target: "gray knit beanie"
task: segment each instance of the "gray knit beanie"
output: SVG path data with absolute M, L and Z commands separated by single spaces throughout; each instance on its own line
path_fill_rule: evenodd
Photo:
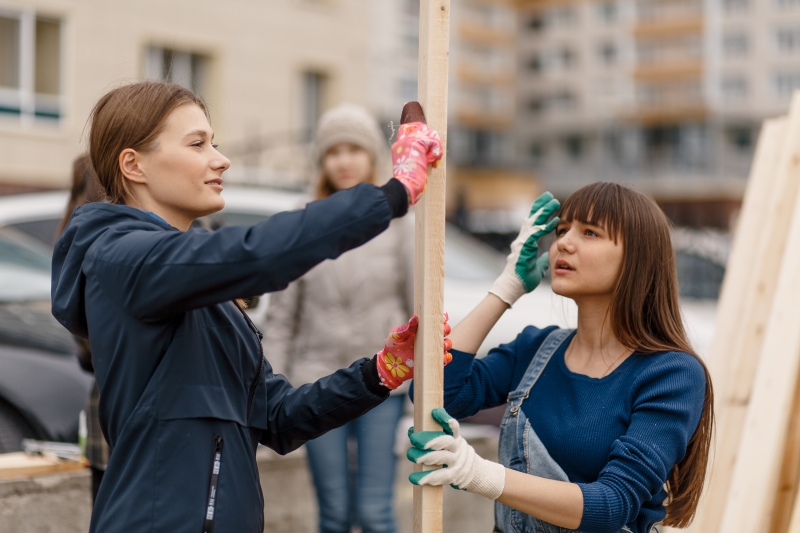
M 376 171 L 376 177 L 381 182 L 380 170 L 387 151 L 386 143 L 377 123 L 373 117 L 365 108 L 353 104 L 345 103 L 324 113 L 320 119 L 317 128 L 314 141 L 313 157 L 315 167 L 319 168 L 322 158 L 330 148 L 340 143 L 351 143 L 364 149 L 372 158 Z

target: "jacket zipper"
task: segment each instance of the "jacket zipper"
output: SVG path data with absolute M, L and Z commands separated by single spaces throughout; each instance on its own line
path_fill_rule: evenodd
M 263 335 L 258 329 L 244 310 L 235 299 L 233 302 L 244 318 L 250 328 L 256 336 L 259 347 L 260 358 L 259 367 L 255 377 L 250 386 L 248 395 L 247 408 L 247 423 L 249 427 L 252 404 L 257 386 L 263 369 L 265 360 L 262 343 Z M 259 486 L 259 492 L 261 499 L 261 507 L 262 511 L 260 516 L 261 520 L 261 529 L 263 532 L 264 526 L 264 512 L 263 514 L 264 505 L 263 492 Z M 258 467 L 255 461 L 255 457 L 253 457 L 253 464 L 256 474 L 258 474 Z
M 263 335 L 254 324 L 245 311 L 235 300 L 234 304 L 245 319 L 250 328 L 257 337 L 260 354 L 260 358 L 259 367 L 256 375 L 250 386 L 248 395 L 247 408 L 247 422 L 249 426 L 252 404 L 257 386 L 264 366 L 264 357 L 262 341 Z
M 211 466 L 211 471 L 207 501 L 206 511 L 204 519 L 202 533 L 213 533 L 215 521 L 215 514 L 217 506 L 219 473 L 221 466 L 221 458 L 223 447 L 223 438 L 218 435 L 214 435 L 214 443 Z

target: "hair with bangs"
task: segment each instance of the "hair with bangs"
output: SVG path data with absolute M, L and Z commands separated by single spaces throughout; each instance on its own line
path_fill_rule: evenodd
M 667 514 L 664 525 L 676 527 L 686 527 L 692 522 L 704 484 L 714 423 L 712 382 L 706 366 L 693 350 L 687 338 L 680 311 L 677 275 L 668 219 L 653 200 L 642 194 L 617 184 L 600 182 L 583 187 L 570 196 L 560 209 L 559 216 L 565 222 L 576 221 L 605 227 L 616 242 L 623 241 L 623 261 L 612 291 L 612 301 L 608 313 L 612 330 L 616 338 L 628 348 L 644 353 L 679 351 L 694 355 L 704 369 L 706 381 L 703 411 L 697 428 L 687 447 L 684 457 L 671 471 L 667 483 L 668 498 L 665 503 Z

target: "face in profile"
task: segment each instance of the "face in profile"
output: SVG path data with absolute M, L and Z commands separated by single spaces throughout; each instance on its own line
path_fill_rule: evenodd
M 221 194 L 223 187 L 222 173 L 230 167 L 230 161 L 218 151 L 213 142 L 214 135 L 205 113 L 198 105 L 185 104 L 172 111 L 166 120 L 163 131 L 157 137 L 153 151 L 139 153 L 138 165 L 146 181 L 148 192 L 155 201 L 169 211 L 189 221 L 221 210 L 225 204 Z
M 621 237 L 616 238 L 601 224 L 587 224 L 574 220 L 561 222 L 557 227 L 555 238 L 550 248 L 550 269 L 552 290 L 557 294 L 574 299 L 579 303 L 582 298 L 601 297 L 610 296 L 621 269 L 623 257 L 623 245 Z
M 369 153 L 357 145 L 350 143 L 339 143 L 330 148 L 325 154 L 322 161 L 323 172 L 336 190 L 348 189 L 368 180 L 373 172 L 373 164 Z

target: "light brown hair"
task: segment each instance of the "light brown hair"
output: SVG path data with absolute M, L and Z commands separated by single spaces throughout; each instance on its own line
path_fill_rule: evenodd
M 621 238 L 624 247 L 623 262 L 612 293 L 612 302 L 609 309 L 610 325 L 615 336 L 624 346 L 642 353 L 681 351 L 695 356 L 705 372 L 705 396 L 701 417 L 683 458 L 670 472 L 666 485 L 668 496 L 665 503 L 667 513 L 664 526 L 685 527 L 692 523 L 704 484 L 711 444 L 714 423 L 712 382 L 706 366 L 693 350 L 687 338 L 680 311 L 678 285 L 674 255 L 670 235 L 670 224 L 663 212 L 653 200 L 624 186 L 612 183 L 595 183 L 579 189 L 564 202 L 559 214 L 562 220 L 568 222 L 575 220 L 588 224 L 599 224 L 605 227 L 616 241 Z
M 191 91 L 179 85 L 155 81 L 146 81 L 122 86 L 107 93 L 98 101 L 90 115 L 91 126 L 89 136 L 89 154 L 99 182 L 105 190 L 107 201 L 117 204 L 124 203 L 129 194 L 128 184 L 119 167 L 119 155 L 125 148 L 145 152 L 155 149 L 155 139 L 161 132 L 170 113 L 179 106 L 187 104 L 196 104 L 208 115 L 208 110 L 202 99 Z

